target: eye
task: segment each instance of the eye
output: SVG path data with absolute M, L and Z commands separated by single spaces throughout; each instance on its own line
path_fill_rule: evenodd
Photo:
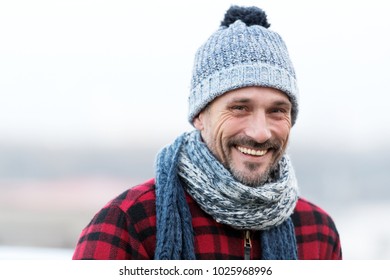
M 279 107 L 274 107 L 270 108 L 269 112 L 271 113 L 280 114 L 288 114 L 290 113 L 290 109 L 289 109 L 286 107 L 281 107 L 277 106 Z
M 270 111 L 273 113 L 284 113 L 287 111 L 285 109 L 279 108 L 275 108 Z
M 232 106 L 231 109 L 231 110 L 242 111 L 247 110 L 247 107 L 242 105 L 234 105 L 236 106 Z

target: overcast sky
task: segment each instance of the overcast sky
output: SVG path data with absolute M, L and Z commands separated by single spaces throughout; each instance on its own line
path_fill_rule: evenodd
M 390 116 L 389 112 L 390 90 L 390 42 L 389 38 L 390 20 L 387 1 L 377 0 L 364 1 L 310 0 L 227 1 L 193 0 L 180 1 L 56 0 L 14 0 L 0 2 L 0 143 L 67 145 L 107 145 L 118 146 L 173 138 L 183 131 L 193 129 L 187 122 L 187 101 L 193 58 L 196 50 L 217 28 L 230 4 L 256 5 L 266 10 L 271 28 L 284 38 L 296 69 L 300 91 L 300 113 L 293 131 L 293 141 L 325 147 L 345 147 L 357 150 L 388 147 L 387 143 L 390 139 Z

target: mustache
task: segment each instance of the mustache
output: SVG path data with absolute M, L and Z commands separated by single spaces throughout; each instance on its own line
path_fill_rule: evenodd
M 262 143 L 260 143 L 256 141 L 249 137 L 243 136 L 238 136 L 234 138 L 233 138 L 228 141 L 228 145 L 231 146 L 244 146 L 249 148 L 258 149 L 272 149 L 277 150 L 281 149 L 282 145 L 283 144 L 279 141 L 275 139 L 270 139 Z

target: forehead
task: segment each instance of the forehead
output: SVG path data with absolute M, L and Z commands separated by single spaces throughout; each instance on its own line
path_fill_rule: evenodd
M 254 87 L 248 87 L 236 89 L 231 91 L 227 92 L 213 101 L 216 103 L 221 103 L 242 102 L 252 102 L 265 103 L 282 102 L 291 104 L 290 100 L 286 94 L 279 90 L 274 88 L 253 86 Z

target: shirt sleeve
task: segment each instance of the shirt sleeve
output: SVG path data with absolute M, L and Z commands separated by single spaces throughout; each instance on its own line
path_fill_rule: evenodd
M 82 232 L 74 252 L 73 259 L 76 260 L 86 259 L 93 260 L 114 260 L 137 259 L 147 259 L 148 257 L 144 247 L 143 246 L 138 237 L 138 233 L 133 223 L 131 223 L 129 215 L 118 206 L 109 204 L 98 212 L 87 226 Z
M 294 223 L 298 248 L 299 259 L 312 260 L 316 259 L 325 260 L 342 260 L 342 255 L 340 239 L 335 223 L 328 213 L 321 208 L 301 198 L 298 203 L 292 217 Z
M 330 223 L 329 221 L 331 231 L 330 229 L 331 235 L 330 233 L 329 239 L 332 241 L 327 243 L 330 248 L 330 255 L 329 259 L 334 260 L 342 260 L 342 253 L 340 237 L 338 231 L 334 222 L 332 219 L 333 218 L 328 217 L 330 221 Z

